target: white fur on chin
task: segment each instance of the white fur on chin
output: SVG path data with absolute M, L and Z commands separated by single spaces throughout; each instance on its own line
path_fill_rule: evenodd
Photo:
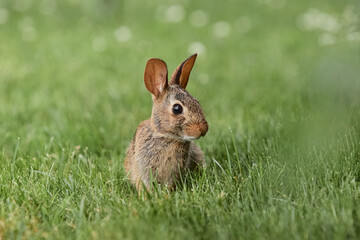
M 179 136 L 171 134 L 168 134 L 156 133 L 155 136 L 160 137 L 164 137 L 180 141 L 190 141 L 198 139 L 199 138 L 197 138 L 193 136 L 186 136 L 188 135 L 183 136 Z
M 183 136 L 182 139 L 186 141 L 189 141 L 197 139 L 196 138 L 192 136 Z

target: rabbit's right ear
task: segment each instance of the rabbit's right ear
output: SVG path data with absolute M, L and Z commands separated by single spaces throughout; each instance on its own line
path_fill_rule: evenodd
M 196 53 L 195 53 L 187 59 L 181 64 L 180 64 L 171 76 L 170 85 L 173 84 L 179 85 L 181 88 L 185 89 L 187 85 L 191 71 L 194 65 L 197 55 Z
M 160 93 L 166 89 L 168 84 L 168 73 L 166 64 L 163 60 L 154 58 L 152 58 L 147 62 L 144 74 L 144 82 L 147 89 L 156 99 L 160 94 Z

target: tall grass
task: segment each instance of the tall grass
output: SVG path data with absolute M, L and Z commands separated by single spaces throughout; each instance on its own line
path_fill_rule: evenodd
M 359 3 L 355 1 L 340 2 L 318 1 L 225 1 L 148 2 L 130 1 L 17 1 L 0 1 L 0 238 L 11 239 L 249 239 L 358 239 L 360 235 L 360 114 Z M 211 129 L 206 137 L 198 141 L 206 156 L 207 168 L 199 173 L 184 176 L 182 187 L 171 193 L 159 187 L 146 197 L 138 195 L 128 180 L 123 168 L 125 151 L 138 124 L 151 115 L 151 97 L 143 85 L 143 72 L 147 58 L 158 57 L 167 61 L 170 72 L 194 51 L 200 52 L 187 89 L 200 100 Z M 194 25 L 194 21 L 204 21 L 203 26 Z M 202 14 L 204 19 L 195 19 Z

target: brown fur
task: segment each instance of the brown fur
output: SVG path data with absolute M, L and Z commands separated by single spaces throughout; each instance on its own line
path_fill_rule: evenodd
M 181 178 L 188 171 L 193 171 L 199 167 L 205 166 L 205 162 L 203 154 L 201 150 L 192 140 L 197 139 L 205 135 L 208 130 L 208 125 L 206 121 L 201 107 L 198 101 L 189 94 L 184 88 L 186 87 L 190 73 L 196 58 L 195 54 L 182 63 L 175 71 L 170 82 L 167 82 L 167 68 L 165 62 L 159 59 L 150 59 L 145 69 L 144 80 L 146 88 L 152 93 L 153 99 L 153 105 L 151 118 L 142 122 L 137 129 L 134 137 L 127 150 L 127 154 L 124 165 L 131 181 L 136 187 L 140 191 L 143 185 L 149 190 L 151 186 L 151 176 L 159 184 L 165 185 L 170 189 L 174 189 L 176 181 L 180 182 Z M 183 110 L 182 114 L 176 114 L 171 111 L 175 103 L 182 106 Z

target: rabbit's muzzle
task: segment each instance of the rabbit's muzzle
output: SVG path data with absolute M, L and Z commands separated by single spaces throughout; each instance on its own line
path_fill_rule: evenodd
M 183 133 L 183 137 L 185 140 L 189 140 L 198 139 L 203 136 L 205 136 L 208 130 L 208 124 L 206 120 L 203 120 L 202 122 L 189 124 L 184 128 Z
M 199 130 L 201 134 L 201 136 L 205 136 L 208 131 L 208 124 L 206 120 L 205 120 L 200 123 L 199 124 Z

